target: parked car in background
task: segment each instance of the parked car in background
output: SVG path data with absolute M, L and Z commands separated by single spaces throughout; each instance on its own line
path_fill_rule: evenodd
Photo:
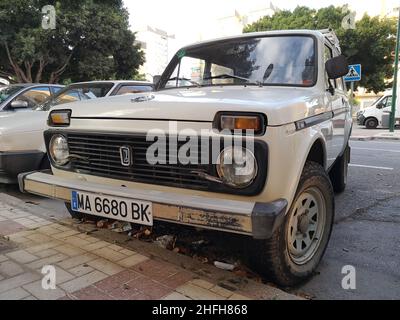
M 41 103 L 45 101 L 55 94 L 65 86 L 53 84 L 27 84 L 23 83 L 21 84 L 16 84 L 5 86 L 0 88 L 0 111 L 19 111 L 23 109 L 31 109 Z
M 374 102 L 371 106 L 366 108 L 362 110 L 357 113 L 357 123 L 364 126 L 368 129 L 374 129 L 381 125 L 382 125 L 382 118 L 384 113 L 390 113 L 392 108 L 392 90 L 386 91 L 384 95 Z M 400 112 L 399 103 L 397 103 L 395 116 L 396 122 L 400 120 Z
M 37 107 L 37 110 L 49 110 L 53 106 L 72 102 L 117 95 L 130 94 L 152 91 L 153 89 L 153 84 L 149 82 L 135 81 L 128 81 L 125 80 L 121 81 L 96 81 L 75 83 L 66 87 L 57 94 Z
M 34 170 L 49 168 L 49 164 L 43 139 L 43 132 L 45 128 L 49 110 L 54 106 L 66 103 L 101 98 L 112 95 L 132 94 L 145 91 L 151 91 L 153 88 L 151 83 L 134 81 L 97 81 L 93 82 L 85 82 L 72 84 L 66 87 L 47 85 L 15 85 L 0 89 L 0 98 L 4 99 L 1 105 L 3 110 L 0 114 L 0 183 L 15 183 L 18 173 Z M 58 90 L 57 94 L 50 96 L 50 92 Z

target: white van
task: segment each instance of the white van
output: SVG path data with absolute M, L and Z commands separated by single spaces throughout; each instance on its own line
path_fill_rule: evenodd
M 391 112 L 392 104 L 392 91 L 386 91 L 385 94 L 376 101 L 369 107 L 365 108 L 357 113 L 357 121 L 359 125 L 365 125 L 367 129 L 374 129 L 378 127 L 378 125 L 382 126 L 382 114 Z M 400 120 L 400 110 L 398 101 L 397 99 L 396 114 L 396 121 L 399 122 Z

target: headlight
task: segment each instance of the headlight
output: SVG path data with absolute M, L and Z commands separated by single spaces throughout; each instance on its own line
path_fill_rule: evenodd
M 257 175 L 258 168 L 256 160 L 254 154 L 249 150 L 245 148 L 241 147 L 228 147 L 223 150 L 220 154 L 217 163 L 217 171 L 219 176 L 223 182 L 230 186 L 238 188 L 244 188 L 250 185 L 253 181 Z
M 69 161 L 69 151 L 67 139 L 63 135 L 57 134 L 52 137 L 50 141 L 49 148 L 49 153 L 51 158 L 56 164 L 61 166 L 67 164 Z

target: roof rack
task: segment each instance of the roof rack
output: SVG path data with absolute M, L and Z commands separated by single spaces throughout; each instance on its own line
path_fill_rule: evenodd
M 339 52 L 340 54 L 341 52 L 341 48 L 339 42 L 339 38 L 338 40 L 337 36 L 333 30 L 334 29 L 328 28 L 330 29 L 325 29 L 319 30 L 332 45 L 336 47 Z

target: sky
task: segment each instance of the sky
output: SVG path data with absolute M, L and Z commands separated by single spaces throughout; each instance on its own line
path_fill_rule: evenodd
M 340 6 L 348 3 L 353 10 L 357 12 L 357 17 L 361 17 L 365 12 L 371 15 L 380 15 L 382 11 L 382 6 L 388 9 L 400 6 L 400 0 L 320 0 L 316 1 L 306 0 L 287 0 L 283 1 L 271 0 L 169 0 L 124 0 L 124 4 L 128 8 L 130 15 L 130 22 L 132 31 L 138 31 L 147 25 L 167 31 L 170 34 L 174 34 L 177 39 L 183 44 L 191 43 L 199 40 L 199 35 L 203 29 L 210 28 L 219 19 L 225 17 L 234 15 L 235 10 L 242 14 L 270 7 L 270 3 L 281 9 L 294 9 L 296 6 L 303 5 L 315 8 L 325 7 L 331 5 Z

